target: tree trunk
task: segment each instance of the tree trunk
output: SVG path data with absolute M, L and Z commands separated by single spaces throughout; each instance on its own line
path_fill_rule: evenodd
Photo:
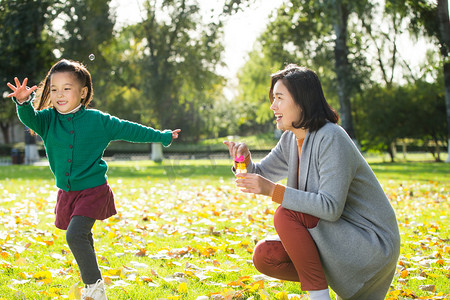
M 435 158 L 435 162 L 441 162 L 440 155 L 440 151 L 441 153 L 440 148 L 439 141 L 436 137 L 435 142 L 435 154 L 436 152 Z
M 450 163 L 450 63 L 448 55 L 445 62 L 444 60 L 444 68 L 443 66 L 444 71 L 444 75 L 445 95 L 446 111 L 447 119 L 447 123 L 448 147 L 448 155 L 446 161 L 448 163 Z
M 407 159 L 407 145 L 405 140 L 403 140 L 402 143 L 402 149 L 403 157 L 406 162 Z
M 337 89 L 340 106 L 340 116 L 343 128 L 344 128 L 352 139 L 356 142 L 356 137 L 353 125 L 351 104 L 350 101 L 350 89 L 351 85 L 350 80 L 350 71 L 348 59 L 348 53 L 349 51 L 346 43 L 347 39 L 348 12 L 344 8 L 341 0 L 337 0 L 335 3 L 336 15 L 335 22 L 333 26 L 336 35 L 334 55 L 335 55 L 335 69 L 337 77 L 338 85 Z
M 10 143 L 10 139 L 9 132 L 10 124 L 5 122 L 0 122 L 0 127 L 4 138 L 4 142 L 5 144 L 9 144 Z
M 441 54 L 443 61 L 444 82 L 445 88 L 445 97 L 446 109 L 447 121 L 448 147 L 448 155 L 446 161 L 448 163 L 450 163 L 450 59 L 449 55 L 450 47 L 450 23 L 448 7 L 448 0 L 438 0 L 437 8 L 439 21 L 439 29 L 442 43 L 441 46 Z
M 391 158 L 391 162 L 394 162 L 395 160 L 396 154 L 397 156 L 396 144 L 394 140 L 393 143 L 392 141 L 390 146 L 391 150 L 390 152 Z
M 395 161 L 395 155 L 393 151 L 392 143 L 389 145 L 387 145 L 387 151 L 390 157 L 392 163 L 396 162 Z

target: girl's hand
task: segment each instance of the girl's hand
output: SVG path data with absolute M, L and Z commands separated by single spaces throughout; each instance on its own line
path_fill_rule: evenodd
M 244 143 L 237 143 L 230 141 L 224 141 L 223 143 L 228 146 L 230 156 L 233 158 L 233 159 L 242 155 L 246 158 L 246 157 L 250 155 L 250 152 L 246 144 Z
M 28 79 L 29 78 L 24 79 L 22 85 L 19 80 L 16 76 L 14 80 L 16 84 L 16 86 L 15 86 L 8 82 L 7 85 L 13 92 L 6 96 L 9 97 L 15 97 L 19 103 L 21 103 L 25 102 L 33 91 L 37 89 L 37 87 L 35 84 L 34 86 L 30 88 L 26 86 Z
M 235 176 L 240 178 L 236 179 L 236 186 L 243 189 L 240 190 L 243 192 L 250 193 L 259 194 L 272 197 L 275 187 L 275 183 L 265 178 L 258 174 L 248 173 L 240 173 Z
M 172 139 L 177 139 L 179 135 L 179 132 L 181 132 L 181 129 L 176 129 L 172 131 Z

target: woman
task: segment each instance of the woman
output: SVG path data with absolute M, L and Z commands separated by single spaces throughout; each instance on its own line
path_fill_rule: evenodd
M 284 69 L 272 75 L 269 96 L 278 128 L 285 132 L 276 146 L 260 163 L 252 162 L 249 148 L 244 143 L 225 142 L 232 157 L 244 155 L 248 173 L 239 175 L 236 184 L 245 192 L 271 196 L 273 201 L 281 204 L 274 214 L 274 224 L 278 237 L 260 241 L 255 248 L 253 256 L 254 265 L 261 273 L 284 280 L 300 281 L 302 290 L 308 291 L 311 299 L 330 299 L 328 285 L 338 294 L 338 299 L 384 299 L 387 293 L 395 271 L 400 249 L 400 238 L 395 213 L 375 175 L 346 132 L 337 124 L 338 116 L 325 99 L 319 79 L 314 72 L 306 68 L 291 64 Z M 287 177 L 287 186 L 274 183 Z

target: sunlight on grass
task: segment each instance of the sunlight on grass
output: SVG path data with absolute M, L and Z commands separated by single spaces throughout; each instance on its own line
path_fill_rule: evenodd
M 257 299 L 288 299 L 300 299 L 303 294 L 298 284 L 270 279 L 257 272 L 252 265 L 251 256 L 255 242 L 273 233 L 273 213 L 277 206 L 266 197 L 243 194 L 235 188 L 229 160 L 210 160 L 196 161 L 166 160 L 161 164 L 145 161 L 109 162 L 108 180 L 115 193 L 118 214 L 105 221 L 96 223 L 94 231 L 95 245 L 100 266 L 107 285 L 108 299 L 198 299 Z M 19 166 L 0 167 L 0 299 L 69 299 L 69 290 L 75 291 L 82 286 L 78 268 L 65 241 L 65 232 L 57 229 L 53 226 L 56 195 L 53 177 L 47 167 Z M 396 211 L 402 237 L 401 257 L 388 299 L 445 299 L 450 292 L 450 244 L 449 240 L 450 210 L 449 191 L 450 185 L 448 164 L 414 162 L 394 164 L 375 162 L 372 165 Z

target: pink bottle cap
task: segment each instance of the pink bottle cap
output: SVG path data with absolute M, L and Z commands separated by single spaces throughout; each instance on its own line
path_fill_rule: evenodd
M 242 155 L 240 156 L 235 158 L 235 161 L 238 162 L 244 162 L 245 161 L 245 157 Z

